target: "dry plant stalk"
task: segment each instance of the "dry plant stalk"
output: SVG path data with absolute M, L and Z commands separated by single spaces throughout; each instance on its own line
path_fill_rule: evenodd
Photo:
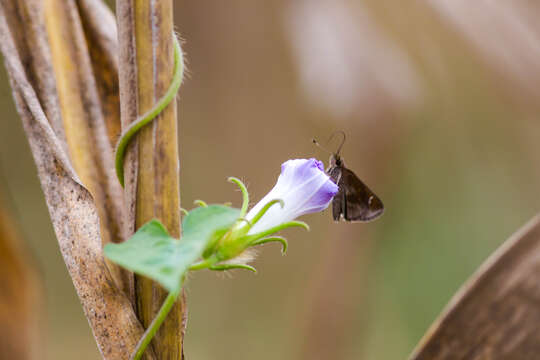
M 42 354 L 41 349 L 42 311 L 44 307 L 41 280 L 35 268 L 32 258 L 25 247 L 13 221 L 2 206 L 1 197 L 0 198 L 0 270 L 2 289 L 0 293 L 0 345 L 0 352 L 3 358 L 25 360 L 40 359 Z
M 173 56 L 173 9 L 171 0 L 157 1 L 149 1 L 118 0 L 117 5 L 117 18 L 119 29 L 119 39 L 120 89 L 122 128 L 127 127 L 139 115 L 150 109 L 167 90 L 171 82 L 174 63 Z M 155 120 L 140 131 L 127 153 L 125 168 L 126 200 L 129 211 L 129 224 L 133 224 L 132 232 L 153 218 L 159 219 L 166 227 L 171 235 L 177 239 L 180 235 L 180 210 L 176 105 L 174 100 Z M 185 302 L 182 295 L 169 314 L 152 342 L 157 359 L 182 359 L 183 336 L 185 324 Z M 135 282 L 136 302 L 138 315 L 145 327 L 151 323 L 167 296 L 167 292 L 158 284 L 142 276 L 136 276 Z
M 540 215 L 538 215 L 511 237 L 484 263 L 478 271 L 458 292 L 450 302 L 445 310 L 428 331 L 410 358 L 412 360 L 451 360 L 510 359 L 531 360 L 538 359 L 540 350 Z
M 114 146 L 121 131 L 120 116 L 120 106 L 118 74 L 118 37 L 115 17 L 111 10 L 102 1 L 88 0 L 77 0 L 77 5 L 81 14 L 80 20 L 84 29 L 84 35 L 88 44 L 88 51 L 94 68 L 100 69 L 94 72 L 102 110 L 102 116 L 104 117 L 111 146 Z
M 52 59 L 65 132 L 72 165 L 82 182 L 92 195 L 99 214 L 102 245 L 112 242 L 119 242 L 125 239 L 124 215 L 123 192 L 114 172 L 112 145 L 109 139 L 96 80 L 93 73 L 102 73 L 101 67 L 92 66 L 89 48 L 95 48 L 91 42 L 88 48 L 77 5 L 74 1 L 54 0 L 44 0 L 45 21 L 51 47 Z M 133 294 L 132 275 L 109 263 L 108 265 L 117 283 L 126 294 Z M 109 119 L 109 123 L 119 123 L 119 118 Z M 65 14 L 59 17 L 55 14 Z M 108 69 L 104 66 L 106 75 Z
M 103 358 L 108 359 L 128 359 L 143 333 L 143 329 L 126 294 L 116 285 L 102 254 L 102 241 L 121 240 L 122 218 L 117 212 L 122 210 L 121 198 L 114 194 L 115 186 L 111 181 L 113 166 L 107 156 L 113 156 L 106 129 L 112 129 L 104 122 L 112 119 L 102 107 L 103 92 L 96 91 L 96 82 L 105 76 L 94 77 L 102 69 L 90 60 L 86 38 L 102 44 L 95 49 L 107 49 L 111 38 L 97 33 L 84 37 L 77 5 L 83 10 L 98 14 L 107 10 L 98 0 L 63 1 L 17 0 L 0 0 L 0 44 L 18 112 L 27 135 L 60 249 Z M 95 140 L 94 146 L 85 147 L 88 153 L 78 152 L 77 141 L 82 136 Z M 45 23 L 44 12 L 60 6 L 67 11 L 54 12 L 54 18 Z M 63 73 L 59 67 L 70 64 L 76 67 L 76 74 Z M 110 217 L 100 230 L 99 215 Z M 86 28 L 91 31 L 93 22 L 89 21 Z M 151 352 L 147 352 L 147 358 L 153 358 Z M 60 71 L 55 75 L 54 68 Z

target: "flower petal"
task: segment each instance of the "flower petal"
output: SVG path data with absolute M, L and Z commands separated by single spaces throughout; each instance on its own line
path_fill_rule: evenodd
M 250 229 L 249 234 L 253 234 L 275 226 L 285 222 L 291 221 L 300 216 L 306 214 L 321 211 L 326 209 L 335 194 L 337 194 L 338 188 L 326 174 L 322 162 L 313 158 L 311 159 L 299 159 L 289 160 L 282 164 L 281 169 L 281 173 L 276 184 L 270 192 L 256 205 L 250 210 L 246 216 L 247 220 L 253 219 L 258 212 L 271 200 L 279 199 L 283 200 L 285 204 L 283 208 L 275 205 L 271 207 L 257 223 Z

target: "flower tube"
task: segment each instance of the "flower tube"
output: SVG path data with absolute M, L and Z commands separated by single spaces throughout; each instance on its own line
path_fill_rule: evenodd
M 316 159 L 299 159 L 289 160 L 282 164 L 281 173 L 275 185 L 270 192 L 266 195 L 249 211 L 245 217 L 248 222 L 254 220 L 261 210 L 272 200 L 282 200 L 281 207 L 277 204 L 270 207 L 252 226 L 248 231 L 248 235 L 252 235 L 291 221 L 303 215 L 321 211 L 327 208 L 332 199 L 338 193 L 338 187 L 324 171 L 323 163 Z

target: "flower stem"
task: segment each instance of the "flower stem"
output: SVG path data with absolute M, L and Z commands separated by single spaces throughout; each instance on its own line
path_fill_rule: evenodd
M 147 347 L 153 338 L 177 299 L 180 293 L 180 290 L 174 292 L 170 292 L 164 302 L 158 313 L 149 326 L 142 337 L 139 341 L 133 354 L 131 357 L 131 360 L 139 360 L 142 356 Z

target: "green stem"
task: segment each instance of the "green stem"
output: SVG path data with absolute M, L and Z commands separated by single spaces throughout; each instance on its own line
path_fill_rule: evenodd
M 169 312 L 173 306 L 177 299 L 180 293 L 180 290 L 174 292 L 170 292 L 164 302 L 158 313 L 139 341 L 133 354 L 131 357 L 131 360 L 139 360 L 142 356 L 147 347 L 153 338 Z
M 123 188 L 124 185 L 124 166 L 123 166 L 126 150 L 128 145 L 136 133 L 144 126 L 150 122 L 166 108 L 176 95 L 182 82 L 184 69 L 183 56 L 179 42 L 173 32 L 174 46 L 174 63 L 173 78 L 170 86 L 164 96 L 148 111 L 139 117 L 127 127 L 121 136 L 117 144 L 115 154 L 115 164 L 117 177 Z

